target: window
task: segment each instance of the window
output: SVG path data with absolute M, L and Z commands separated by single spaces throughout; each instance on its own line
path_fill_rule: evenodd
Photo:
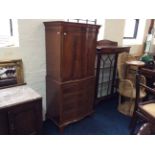
M 131 20 L 126 20 L 125 27 L 124 39 L 136 39 L 137 38 L 137 34 L 139 25 L 139 19 L 133 19 Z
M 0 47 L 7 47 L 18 46 L 19 42 L 18 44 L 18 33 L 17 20 L 9 19 L 0 19 Z
M 125 20 L 125 27 L 124 31 L 123 44 L 126 45 L 132 45 L 141 44 L 143 43 L 144 33 L 146 23 L 146 19 L 130 19 L 128 20 L 129 19 Z

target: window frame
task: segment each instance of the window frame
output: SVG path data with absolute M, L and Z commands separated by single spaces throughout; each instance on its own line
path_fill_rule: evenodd
M 10 36 L 13 36 L 13 23 L 12 19 L 9 19 L 10 29 Z
M 142 45 L 144 42 L 145 28 L 146 30 L 147 19 L 139 19 L 139 24 L 137 33 L 137 37 L 132 39 L 123 39 L 122 44 L 122 45 L 127 46 L 138 45 Z M 124 25 L 125 27 L 125 24 Z
M 136 39 L 137 37 L 139 25 L 139 19 L 134 19 L 135 21 L 134 29 L 133 36 L 131 37 L 125 37 L 124 35 L 123 39 Z
M 18 32 L 19 34 L 18 29 L 18 20 L 16 19 L 7 19 L 8 21 L 8 27 L 9 25 L 8 29 L 9 28 L 8 30 L 7 28 L 8 32 L 6 35 L 0 34 L 0 41 L 1 39 L 0 44 L 0 48 L 16 47 L 19 47 L 19 38 L 18 34 L 19 36 Z M 4 36 L 4 40 L 3 38 Z

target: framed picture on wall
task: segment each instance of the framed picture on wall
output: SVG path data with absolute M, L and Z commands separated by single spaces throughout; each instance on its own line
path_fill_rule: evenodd
M 17 85 L 24 84 L 23 66 L 22 60 L 20 59 L 16 60 L 10 60 L 0 61 L 0 88 L 1 88 Z

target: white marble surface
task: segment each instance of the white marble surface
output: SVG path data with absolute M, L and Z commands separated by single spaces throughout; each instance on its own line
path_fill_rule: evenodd
M 22 85 L 22 86 L 11 87 L 11 88 L 0 89 L 0 108 L 9 106 L 17 104 L 21 104 L 23 102 L 32 100 L 37 99 L 42 97 L 35 91 L 31 88 L 26 85 Z

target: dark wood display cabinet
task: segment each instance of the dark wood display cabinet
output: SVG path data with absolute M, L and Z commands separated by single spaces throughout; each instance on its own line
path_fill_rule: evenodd
M 102 41 L 98 41 L 98 45 L 96 49 L 97 50 L 96 53 L 97 58 L 96 65 L 96 94 L 95 92 L 96 104 L 97 104 L 102 101 L 108 99 L 112 98 L 116 94 L 116 90 L 118 86 L 117 67 L 117 63 L 118 55 L 121 53 L 125 52 L 129 53 L 130 47 L 117 46 L 117 42 L 115 42 L 107 40 L 100 40 Z M 109 46 L 108 44 L 109 42 Z M 110 44 L 111 42 L 111 46 Z
M 89 115 L 93 112 L 94 97 L 95 89 L 95 77 L 94 70 L 96 50 L 96 42 L 98 31 L 100 26 L 91 24 L 77 23 L 58 21 L 51 22 L 44 22 L 46 34 L 46 51 L 47 73 L 46 79 L 47 97 L 47 112 L 46 117 L 54 121 L 61 131 L 63 131 L 64 126 L 73 122 L 80 120 L 85 117 Z
M 21 86 L 17 86 L 9 88 L 1 89 L 0 90 L 0 134 L 7 135 L 11 134 L 12 135 L 18 135 L 35 134 L 39 134 L 41 133 L 42 123 L 42 99 L 40 95 L 38 94 L 33 90 L 25 85 Z

